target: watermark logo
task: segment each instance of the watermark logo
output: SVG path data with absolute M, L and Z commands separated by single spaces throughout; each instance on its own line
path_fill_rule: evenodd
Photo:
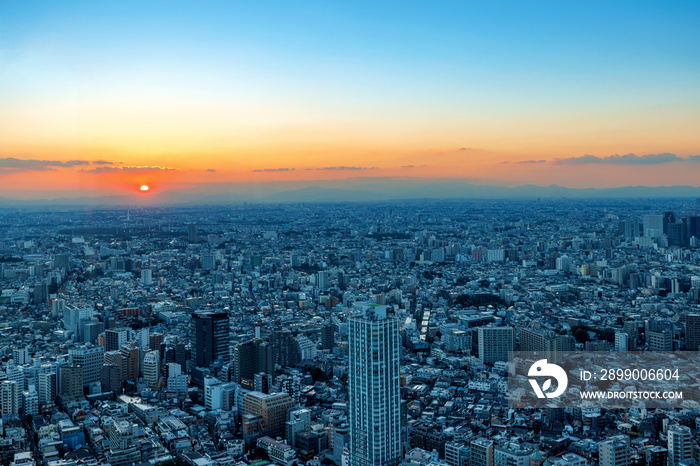
M 568 384 L 568 378 L 563 368 L 555 364 L 548 363 L 546 359 L 541 359 L 532 364 L 528 372 L 528 377 L 549 377 L 540 385 L 536 379 L 528 379 L 530 384 L 535 392 L 538 398 L 542 399 L 547 398 L 556 398 L 562 395 L 566 389 Z M 556 380 L 557 385 L 555 390 L 547 392 L 552 386 L 552 378 Z

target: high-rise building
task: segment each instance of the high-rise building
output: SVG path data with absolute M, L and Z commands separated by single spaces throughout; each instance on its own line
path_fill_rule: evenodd
M 599 443 L 599 466 L 628 466 L 630 463 L 630 450 L 629 437 L 623 435 L 619 435 Z
M 252 391 L 244 394 L 244 413 L 250 415 L 261 417 L 261 433 L 272 437 L 283 436 L 285 433 L 285 425 L 289 409 L 293 407 L 293 402 L 290 396 L 286 393 L 265 394 L 260 392 Z
M 324 323 L 321 329 L 321 346 L 323 350 L 332 350 L 335 346 L 335 325 L 330 321 Z
M 499 361 L 508 361 L 509 353 L 514 347 L 514 329 L 511 327 L 477 327 L 478 343 L 478 358 L 483 362 L 489 364 Z
M 667 436 L 668 462 L 668 466 L 678 466 L 681 462 L 692 458 L 692 434 L 689 427 L 681 425 L 673 425 L 668 428 Z
M 274 346 L 277 364 L 284 368 L 289 367 L 293 367 L 301 361 L 301 356 L 298 342 L 292 333 L 289 329 L 273 331 L 270 337 L 270 343 Z
M 648 347 L 649 351 L 673 351 L 673 334 L 667 330 L 660 331 L 647 331 L 647 337 Z
M 54 405 L 57 392 L 57 378 L 55 372 L 48 372 L 38 374 L 38 388 L 39 404 L 43 407 L 50 407 Z
M 148 381 L 150 388 L 155 389 L 157 388 L 160 376 L 160 363 L 159 352 L 151 350 L 147 352 L 144 357 L 143 362 L 143 376 L 146 381 Z
M 60 366 L 60 394 L 63 399 L 68 400 L 72 400 L 81 399 L 83 396 L 83 366 L 66 365 Z
M 13 348 L 13 359 L 16 365 L 24 365 L 29 363 L 31 358 L 30 358 L 28 350 L 26 347 L 21 348 Z
M 133 343 L 122 346 L 119 351 L 123 357 L 122 362 L 122 377 L 126 380 L 134 380 L 138 379 L 140 370 L 140 361 L 139 348 Z
M 232 381 L 239 383 L 244 380 L 253 381 L 256 373 L 264 373 L 272 375 L 274 372 L 274 349 L 272 346 L 260 339 L 254 339 L 244 343 L 235 345 L 233 351 L 233 370 Z
M 270 374 L 263 372 L 254 374 L 254 390 L 260 392 L 267 394 L 270 393 L 270 388 L 272 384 L 272 377 Z
M 71 334 L 74 340 L 79 340 L 80 321 L 84 319 L 89 319 L 94 313 L 93 309 L 88 307 L 79 307 L 71 305 L 66 305 L 63 310 L 63 321 L 64 329 Z
M 401 418 L 399 356 L 400 346 L 399 323 L 398 319 L 387 314 L 387 306 L 367 306 L 362 310 L 362 314 L 348 319 L 349 381 L 350 460 L 350 464 L 354 466 L 385 465 L 397 465 L 401 458 Z
M 664 216 L 660 214 L 655 214 L 653 215 L 644 215 L 643 219 L 644 229 L 644 236 L 651 237 L 657 237 L 661 236 L 664 232 Z
M 34 385 L 30 385 L 28 390 L 22 391 L 22 412 L 23 416 L 31 415 L 34 416 L 39 413 L 39 399 L 38 394 Z
M 119 328 L 109 329 L 105 331 L 105 351 L 117 351 L 127 342 L 128 336 L 128 329 L 123 327 Z
M 19 412 L 19 389 L 16 382 L 8 380 L 0 381 L 0 414 L 3 418 L 8 417 L 17 416 Z
M 78 365 L 83 367 L 83 381 L 84 385 L 100 381 L 102 365 L 104 364 L 104 356 L 105 352 L 103 347 L 98 346 L 94 347 L 88 346 L 81 346 L 83 347 L 71 348 L 69 351 L 69 360 L 72 365 Z
M 101 379 L 100 377 L 103 392 L 107 393 L 111 392 L 118 396 L 122 391 L 121 369 L 118 365 L 106 363 L 101 367 Z
M 144 286 L 149 286 L 153 284 L 152 271 L 149 269 L 142 269 L 141 272 L 141 276 L 140 280 L 141 284 L 146 285 Z
M 198 237 L 197 226 L 194 224 L 188 224 L 188 241 L 192 243 L 198 241 Z
M 149 350 L 152 350 L 160 352 L 162 343 L 163 344 L 165 337 L 163 333 L 153 333 L 148 336 L 148 346 Z M 158 356 L 161 357 L 163 356 Z
M 561 362 L 562 341 L 559 335 L 552 331 L 534 328 L 523 328 L 520 332 L 520 351 L 537 352 L 544 358 L 553 363 L 557 363 Z
M 629 337 L 627 333 L 621 332 L 615 332 L 615 347 L 616 351 L 629 351 Z
M 226 363 L 229 359 L 229 318 L 227 312 L 218 312 L 204 311 L 193 314 L 192 323 L 192 329 L 194 337 L 193 360 L 196 367 L 206 367 L 218 359 Z
M 685 333 L 686 337 L 686 349 L 692 351 L 697 351 L 700 347 L 700 314 L 688 314 L 686 317 L 686 329 Z

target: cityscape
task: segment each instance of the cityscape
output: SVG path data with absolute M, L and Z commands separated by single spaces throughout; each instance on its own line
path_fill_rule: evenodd
M 553 362 L 567 352 L 652 352 L 697 351 L 700 344 L 700 220 L 694 200 L 534 200 L 515 201 L 423 200 L 386 203 L 241 205 L 235 206 L 81 209 L 8 208 L 0 211 L 2 362 L 0 389 L 2 417 L 0 459 L 5 464 L 72 465 L 76 464 L 307 465 L 503 466 L 510 465 L 694 465 L 700 452 L 696 438 L 699 404 L 689 398 L 700 393 L 698 374 L 682 374 L 681 383 L 690 395 L 670 409 L 648 409 L 643 406 L 615 409 L 576 405 L 563 408 L 512 407 L 508 399 L 507 363 L 510 351 L 544 351 Z
M 368 1 L 0 0 L 0 466 L 700 466 L 700 2 L 397 0 Z

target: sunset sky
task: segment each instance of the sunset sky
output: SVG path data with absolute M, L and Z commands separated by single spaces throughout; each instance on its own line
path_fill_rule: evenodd
M 700 185 L 700 2 L 504 2 L 325 1 L 87 2 L 0 2 L 0 197 L 31 197 L 36 190 L 64 192 L 137 192 L 142 184 L 152 185 L 152 191 L 212 183 L 270 183 L 370 177 L 419 178 L 463 178 L 486 184 L 520 185 L 529 184 L 577 187 Z

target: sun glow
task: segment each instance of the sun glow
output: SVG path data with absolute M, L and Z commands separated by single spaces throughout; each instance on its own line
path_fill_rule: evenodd
M 147 185 L 142 185 L 140 188 L 141 191 L 147 191 L 149 190 L 149 186 Z

